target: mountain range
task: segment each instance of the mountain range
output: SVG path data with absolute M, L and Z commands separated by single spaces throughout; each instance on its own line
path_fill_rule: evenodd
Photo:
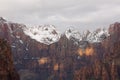
M 13 55 L 14 63 L 16 69 L 19 73 L 21 80 L 119 80 L 120 78 L 120 62 L 119 64 L 120 56 L 120 23 L 116 22 L 116 23 L 110 25 L 109 29 L 98 29 L 92 32 L 88 31 L 81 33 L 77 30 L 73 28 L 71 28 L 67 29 L 64 33 L 60 33 L 56 28 L 54 25 L 43 25 L 31 27 L 27 26 L 26 25 L 12 22 L 10 22 L 0 17 L 0 38 L 3 38 L 8 41 L 8 42 L 11 47 Z

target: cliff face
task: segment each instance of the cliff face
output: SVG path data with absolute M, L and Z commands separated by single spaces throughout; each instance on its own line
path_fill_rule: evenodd
M 5 40 L 1 39 L 0 40 L 0 80 L 19 80 L 19 78 L 18 74 L 15 70 L 15 68 L 13 64 L 12 54 L 10 48 L 10 47 Z
M 119 69 L 120 65 L 119 61 L 120 59 L 120 23 L 117 23 L 110 25 L 109 32 L 110 36 L 105 40 L 102 42 L 100 46 L 96 49 L 97 53 L 100 51 L 103 51 L 98 54 L 102 54 L 101 57 L 101 58 L 95 57 L 92 65 L 90 66 L 85 66 L 81 68 L 78 70 L 76 70 L 74 78 L 74 80 L 119 80 L 120 78 L 120 69 L 119 71 L 120 67 Z M 95 46 L 94 46 L 95 48 L 97 47 Z M 100 57 L 100 55 L 98 56 Z
M 27 26 L 24 25 L 15 23 L 9 23 L 5 21 L 7 20 L 2 20 L 2 22 L 0 22 L 0 37 L 2 37 L 8 41 L 11 46 L 14 60 L 14 64 L 21 77 L 21 80 L 28 80 L 26 79 L 33 80 L 82 80 L 119 80 L 120 72 L 120 62 L 119 64 L 120 56 L 120 29 L 120 23 L 116 23 L 111 25 L 109 29 L 110 36 L 100 43 L 89 43 L 88 41 L 74 42 L 79 40 L 73 38 L 75 35 L 79 35 L 79 33 L 75 31 L 72 33 L 76 33 L 74 34 L 71 40 L 66 37 L 66 35 L 61 35 L 60 39 L 56 42 L 53 43 L 49 45 L 44 44 L 37 41 L 26 35 L 23 28 Z M 46 41 L 50 41 L 53 39 L 49 39 L 49 36 Z M 77 36 L 78 39 L 82 36 Z M 46 27 L 44 31 L 48 30 Z M 92 36 L 94 39 L 93 33 L 90 37 Z M 35 36 L 38 33 L 34 33 Z M 85 47 L 81 47 L 81 45 L 83 46 Z M 71 32 L 70 29 L 69 32 Z

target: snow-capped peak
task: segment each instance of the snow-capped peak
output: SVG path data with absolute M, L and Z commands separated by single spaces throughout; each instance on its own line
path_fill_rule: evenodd
M 70 29 L 66 30 L 65 34 L 68 39 L 74 39 L 78 41 L 82 40 L 82 38 L 79 32 L 80 31 L 78 31 L 73 28 L 68 28 Z
M 39 42 L 49 45 L 53 43 L 58 41 L 60 38 L 60 33 L 56 30 L 55 26 L 51 25 L 40 25 L 42 26 L 28 27 L 24 28 L 24 33 L 29 36 L 33 39 L 34 39 Z
M 6 20 L 2 17 L 0 17 L 0 22 L 6 22 Z
M 81 33 L 78 33 L 80 32 L 72 28 L 71 28 L 69 29 L 65 32 L 65 34 L 67 38 L 78 42 L 85 41 L 89 42 L 90 43 L 98 43 L 102 41 L 109 36 L 109 34 L 107 30 L 103 29 L 99 29 L 95 31 L 92 32 L 88 31 L 88 30 L 83 32 L 81 36 Z
M 108 31 L 104 29 L 99 29 L 95 31 L 94 32 L 89 34 L 87 37 L 87 41 L 91 42 L 92 43 L 97 43 L 102 41 L 108 37 L 109 35 Z

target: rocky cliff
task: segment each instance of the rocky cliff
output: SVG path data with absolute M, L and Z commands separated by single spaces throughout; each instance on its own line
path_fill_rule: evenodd
M 0 39 L 0 80 L 19 80 L 19 76 L 16 70 L 15 71 L 15 66 L 13 64 L 13 60 L 12 57 L 13 59 L 10 47 L 7 42 L 8 41 L 6 41 L 2 39 Z
M 99 50 L 100 51 L 104 51 L 99 53 L 99 54 L 103 54 L 102 55 L 100 59 L 98 58 L 94 59 L 93 64 L 90 66 L 85 66 L 81 68 L 75 72 L 74 80 L 119 80 L 120 78 L 120 73 L 119 69 L 120 65 L 119 61 L 120 59 L 120 23 L 116 23 L 111 25 L 110 24 L 109 31 L 110 36 L 105 40 L 104 40 L 98 48 L 97 50 L 96 48 L 97 54 Z

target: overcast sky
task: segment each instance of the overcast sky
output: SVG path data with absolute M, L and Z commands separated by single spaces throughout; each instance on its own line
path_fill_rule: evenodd
M 81 31 L 86 29 L 95 30 L 96 28 L 103 27 L 108 27 L 108 25 L 113 23 L 116 22 L 120 22 L 120 0 L 0 0 L 0 16 L 4 17 L 6 20 L 14 22 L 22 23 L 28 25 L 34 25 L 36 26 L 42 24 L 51 24 L 55 25 L 58 29 L 59 30 L 64 31 L 67 27 L 72 26 L 73 26 Z

